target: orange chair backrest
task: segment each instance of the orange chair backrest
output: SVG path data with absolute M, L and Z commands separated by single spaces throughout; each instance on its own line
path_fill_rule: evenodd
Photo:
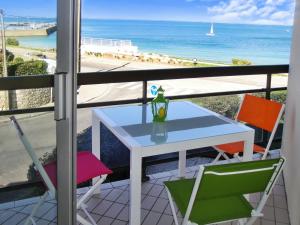
M 237 120 L 240 121 L 247 123 L 254 126 L 258 128 L 261 128 L 267 131 L 272 132 L 273 129 L 276 124 L 277 119 L 281 111 L 283 105 L 277 102 L 258 97 L 252 95 L 246 94 L 243 101 L 239 112 L 237 116 Z

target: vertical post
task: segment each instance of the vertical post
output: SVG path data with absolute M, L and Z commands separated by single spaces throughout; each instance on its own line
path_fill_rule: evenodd
M 265 98 L 269 100 L 271 99 L 271 94 L 272 78 L 272 74 L 267 74 L 266 89 L 267 89 L 265 94 Z M 268 142 L 268 137 L 269 133 L 265 131 L 262 131 L 263 140 L 262 140 L 264 144 Z
M 129 220 L 129 224 L 132 225 L 140 225 L 141 223 L 141 185 L 142 167 L 141 169 L 142 159 L 140 153 L 140 151 L 130 151 L 130 205 Z
M 58 210 L 57 221 L 59 225 L 70 225 L 77 224 L 76 219 L 76 164 L 77 148 L 76 144 L 77 102 L 77 80 L 78 32 L 78 15 L 80 8 L 80 0 L 59 0 L 57 4 L 57 67 L 55 83 L 56 90 L 55 97 L 56 124 L 57 154 L 57 184 L 58 182 L 57 193 Z
M 145 79 L 143 82 L 143 88 L 142 86 L 143 90 L 142 89 L 143 93 L 142 98 L 143 100 L 143 104 L 146 104 L 147 102 L 147 82 Z
M 266 99 L 270 100 L 271 98 L 271 88 L 272 82 L 271 84 L 272 80 L 272 74 L 267 74 L 267 78 L 266 89 L 267 89 L 266 94 Z
M 186 165 L 186 150 L 182 151 L 180 151 L 179 154 L 178 169 L 178 177 L 184 178 L 185 177 Z

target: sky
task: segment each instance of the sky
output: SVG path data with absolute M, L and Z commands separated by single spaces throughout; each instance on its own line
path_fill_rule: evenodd
M 83 18 L 116 19 L 158 20 L 193 21 L 201 22 L 232 23 L 283 25 L 291 25 L 293 21 L 293 14 L 295 5 L 294 0 L 203 0 L 82 0 L 83 8 L 82 7 Z M 5 11 L 6 15 L 14 15 L 40 17 L 56 17 L 56 0 L 0 0 L 0 7 Z

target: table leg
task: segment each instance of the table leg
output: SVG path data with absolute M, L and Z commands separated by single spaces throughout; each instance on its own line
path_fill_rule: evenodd
M 141 223 L 141 185 L 142 165 L 142 157 L 137 153 L 132 151 L 130 157 L 130 209 L 130 218 L 129 216 L 130 221 L 130 225 L 140 225 Z
M 92 152 L 99 160 L 100 158 L 100 122 L 94 111 L 92 111 Z M 93 185 L 101 178 L 99 177 L 93 179 Z M 95 194 L 99 194 L 100 192 L 100 188 L 94 191 Z
M 185 177 L 186 163 L 186 151 L 180 151 L 179 154 L 178 169 L 178 176 L 181 177 Z
M 253 158 L 253 153 L 254 137 L 254 129 L 253 132 L 249 132 L 249 134 L 244 142 L 244 148 L 243 157 L 243 161 L 251 161 Z

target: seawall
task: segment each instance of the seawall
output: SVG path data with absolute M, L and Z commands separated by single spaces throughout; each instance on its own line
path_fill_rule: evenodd
M 6 37 L 14 37 L 31 36 L 45 36 L 49 35 L 57 30 L 57 26 L 56 25 L 46 28 L 42 29 L 38 29 L 22 30 L 6 30 L 5 33 Z

